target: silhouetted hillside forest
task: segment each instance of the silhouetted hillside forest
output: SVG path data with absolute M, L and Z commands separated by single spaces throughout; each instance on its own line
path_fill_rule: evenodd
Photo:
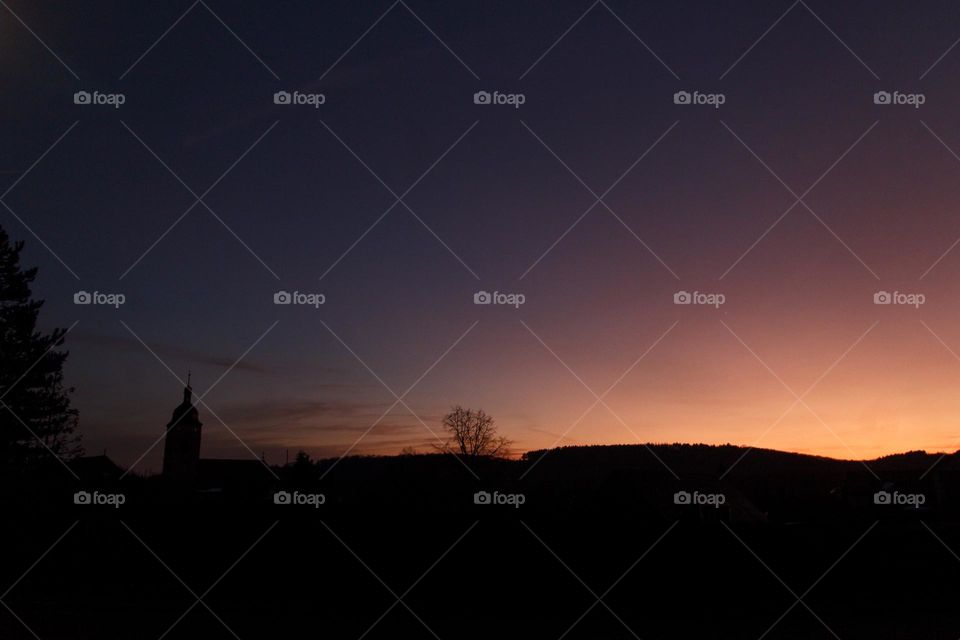
M 960 456 L 913 452 L 860 462 L 743 447 L 676 444 L 567 447 L 546 451 L 531 451 L 518 460 L 438 454 L 311 460 L 303 453 L 291 464 L 270 467 L 256 460 L 202 460 L 197 486 L 173 489 L 160 477 L 124 473 L 105 457 L 81 458 L 70 464 L 80 477 L 78 482 L 52 461 L 40 471 L 4 482 L 7 503 L 62 506 L 76 488 L 108 488 L 125 493 L 127 509 L 140 504 L 217 504 L 272 507 L 276 491 L 299 489 L 324 493 L 323 510 L 385 508 L 444 513 L 472 512 L 479 506 L 490 506 L 487 512 L 502 514 L 504 505 L 475 505 L 473 497 L 479 491 L 524 495 L 523 502 L 509 511 L 557 514 L 600 512 L 631 519 L 671 519 L 717 515 L 728 521 L 786 523 L 877 516 L 886 518 L 899 517 L 956 518 L 960 513 Z M 726 494 L 728 500 L 717 509 L 691 511 L 675 503 L 674 494 L 679 491 Z M 880 491 L 923 494 L 923 504 L 875 505 L 874 494 Z
M 659 445 L 645 446 L 576 447 L 528 453 L 522 460 L 483 458 L 465 460 L 442 454 L 311 461 L 304 455 L 289 465 L 267 469 L 257 461 L 214 461 L 189 491 L 164 488 L 161 477 L 114 477 L 119 470 L 100 457 L 74 461 L 81 483 L 50 467 L 43 490 L 25 480 L 5 488 L 12 538 L 0 577 L 8 586 L 66 530 L 63 540 L 4 599 L 44 640 L 227 638 L 231 627 L 245 640 L 309 633 L 331 638 L 490 638 L 600 638 L 760 638 L 856 638 L 930 638 L 956 640 L 960 626 L 960 571 L 956 484 L 958 457 L 912 453 L 859 463 L 766 450 L 749 451 L 725 478 L 720 478 L 747 450 L 733 446 Z M 70 497 L 78 488 L 125 493 L 122 507 L 74 505 Z M 873 504 L 875 491 L 929 493 L 921 507 Z M 675 504 L 675 493 L 725 494 L 722 506 Z M 475 503 L 478 492 L 525 496 L 522 504 Z M 277 493 L 325 496 L 323 504 L 276 504 Z M 0 609 L 2 638 L 33 637 Z

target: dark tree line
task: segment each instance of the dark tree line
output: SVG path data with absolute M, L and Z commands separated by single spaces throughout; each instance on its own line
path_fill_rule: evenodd
M 69 400 L 73 389 L 64 385 L 63 366 L 69 352 L 59 349 L 63 344 L 66 330 L 61 328 L 46 332 L 37 329 L 37 321 L 43 300 L 33 300 L 31 286 L 37 274 L 37 268 L 23 269 L 19 263 L 23 242 L 12 242 L 4 229 L 0 226 L 0 463 L 6 469 L 31 467 L 52 454 L 68 460 L 81 452 L 79 438 L 75 433 L 78 415 Z

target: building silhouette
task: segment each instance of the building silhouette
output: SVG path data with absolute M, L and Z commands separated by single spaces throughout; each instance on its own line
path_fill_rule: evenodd
M 180 490 L 192 492 L 205 497 L 227 494 L 249 497 L 266 493 L 275 477 L 262 458 L 243 459 L 201 458 L 202 425 L 197 407 L 193 404 L 189 373 L 187 383 L 183 391 L 183 400 L 173 411 L 172 417 L 166 427 L 162 474 L 164 481 Z
M 192 388 L 190 384 L 190 374 L 183 392 L 183 402 L 174 409 L 170 422 L 166 426 L 162 474 L 166 478 L 176 483 L 193 484 L 196 480 L 199 466 L 202 424 L 199 419 L 198 409 L 192 403 Z

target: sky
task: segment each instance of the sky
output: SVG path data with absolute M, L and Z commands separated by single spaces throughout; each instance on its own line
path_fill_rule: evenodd
M 67 370 L 86 448 L 143 471 L 159 470 L 163 432 L 190 369 L 204 427 L 204 457 L 264 457 L 274 463 L 301 448 L 318 457 L 434 449 L 444 413 L 455 404 L 487 410 L 518 452 L 559 445 L 652 442 L 735 443 L 847 458 L 869 458 L 905 450 L 954 451 L 960 442 L 960 305 L 956 285 L 960 267 L 960 124 L 957 120 L 960 7 L 950 2 L 766 2 L 291 2 L 73 3 L 65 8 L 11 0 L 0 11 L 0 193 L 0 224 L 26 243 L 23 262 L 41 268 L 34 294 L 44 300 L 43 327 L 69 327 Z M 76 293 L 123 294 L 123 304 L 102 295 L 92 304 L 75 304 Z M 297 301 L 323 304 L 274 304 L 277 292 L 298 292 Z M 474 304 L 477 292 L 500 293 L 491 304 Z

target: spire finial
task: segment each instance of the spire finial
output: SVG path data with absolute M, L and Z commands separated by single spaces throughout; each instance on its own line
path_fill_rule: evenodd
M 187 387 L 190 388 L 191 386 L 191 371 L 188 367 Z

